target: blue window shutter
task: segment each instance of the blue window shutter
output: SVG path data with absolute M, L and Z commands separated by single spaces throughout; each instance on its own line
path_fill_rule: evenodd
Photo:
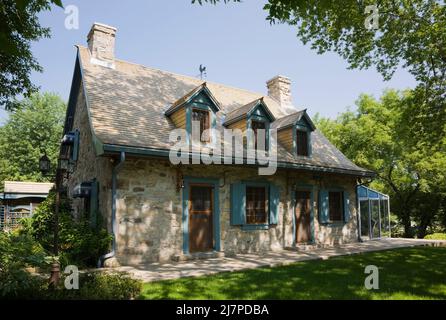
M 246 218 L 246 184 L 238 182 L 231 185 L 231 225 L 241 225 L 245 224 Z
M 322 223 L 328 223 L 329 221 L 329 202 L 328 191 L 322 188 L 319 192 L 319 222 Z
M 274 225 L 278 224 L 279 207 L 280 199 L 279 188 L 275 185 L 271 184 L 269 187 L 269 215 L 270 213 L 269 222 L 270 224 Z
M 73 148 L 71 158 L 71 160 L 76 161 L 77 161 L 78 157 L 79 149 L 79 145 L 80 135 L 78 130 L 77 129 L 74 133 L 74 140 L 72 148 Z
M 90 227 L 95 228 L 97 224 L 97 217 L 99 204 L 98 201 L 98 195 L 99 189 L 98 182 L 94 180 L 91 184 L 90 205 L 90 217 L 89 215 L 90 221 Z
M 349 206 L 350 204 L 349 193 L 345 191 L 343 192 L 344 198 L 344 221 L 345 223 L 349 222 L 350 218 L 350 213 Z

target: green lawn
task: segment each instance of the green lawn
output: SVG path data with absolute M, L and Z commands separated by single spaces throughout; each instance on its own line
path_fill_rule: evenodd
M 149 283 L 144 285 L 141 298 L 148 299 L 446 299 L 446 248 L 421 247 L 390 250 L 378 252 L 338 257 L 323 261 L 310 261 L 296 263 L 288 266 L 269 268 L 260 268 L 246 271 L 222 273 L 214 275 L 195 278 L 187 278 Z M 365 277 L 364 270 L 366 265 L 376 265 L 379 269 L 379 290 L 367 290 L 364 286 Z

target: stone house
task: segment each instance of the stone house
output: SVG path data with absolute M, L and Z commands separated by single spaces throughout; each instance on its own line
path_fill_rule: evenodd
M 113 250 L 102 259 L 107 265 L 123 264 L 134 265 L 143 263 L 202 256 L 270 251 L 312 243 L 324 245 L 358 241 L 358 219 L 356 205 L 356 186 L 362 179 L 373 176 L 373 172 L 361 168 L 352 163 L 317 130 L 305 110 L 299 110 L 292 105 L 289 78 L 277 76 L 268 81 L 266 95 L 155 69 L 117 59 L 114 54 L 116 28 L 95 23 L 88 35 L 88 47 L 77 46 L 77 54 L 64 131 L 64 145 L 76 167 L 67 182 L 68 194 L 73 198 L 73 211 L 77 214 L 87 214 L 95 224 L 99 216 L 114 236 Z M 168 157 L 175 143 L 168 137 L 176 129 L 184 129 L 186 144 L 206 148 L 218 145 L 216 135 L 226 129 L 238 129 L 245 134 L 240 143 L 243 154 L 238 159 L 233 147 L 222 163 L 205 164 L 203 159 L 196 164 L 176 164 Z M 274 147 L 277 151 L 276 169 L 273 175 L 259 175 L 260 161 L 248 162 L 247 145 L 258 142 L 268 155 Z M 198 141 L 190 135 L 193 127 L 199 131 Z M 195 156 L 192 148 L 186 153 L 188 161 Z M 256 135 L 263 129 L 267 136 Z

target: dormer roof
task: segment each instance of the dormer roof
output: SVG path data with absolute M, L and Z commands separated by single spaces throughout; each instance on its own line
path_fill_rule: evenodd
M 220 105 L 211 92 L 207 86 L 206 82 L 204 82 L 192 90 L 182 97 L 177 100 L 165 111 L 165 115 L 168 116 L 170 115 L 180 108 L 192 101 L 196 97 L 202 93 L 203 93 L 211 100 L 210 107 L 214 109 L 214 112 L 218 112 L 221 108 L 220 109 Z
M 264 113 L 267 117 L 270 122 L 272 122 L 276 119 L 267 106 L 264 101 L 264 97 L 261 97 L 239 108 L 234 110 L 227 115 L 225 119 L 224 126 L 226 126 L 245 118 L 249 117 L 252 113 L 257 107 L 261 107 Z
M 304 110 L 303 110 L 299 111 L 298 111 L 278 119 L 274 122 L 272 127 L 278 130 L 282 130 L 286 128 L 291 127 L 297 124 L 298 124 L 299 121 L 304 120 L 308 125 L 313 132 L 316 128 L 310 117 L 308 115 L 305 108 Z

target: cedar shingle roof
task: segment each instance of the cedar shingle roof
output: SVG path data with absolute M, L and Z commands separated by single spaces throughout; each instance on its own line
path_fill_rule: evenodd
M 94 134 L 103 144 L 162 150 L 169 150 L 172 145 L 169 141 L 169 134 L 175 127 L 172 121 L 165 115 L 165 111 L 199 86 L 203 84 L 202 80 L 191 77 L 176 74 L 131 63 L 116 59 L 114 69 L 108 68 L 90 63 L 90 54 L 87 48 L 78 46 L 82 78 Z M 278 148 L 278 161 L 307 166 L 348 170 L 365 174 L 370 172 L 355 165 L 330 143 L 317 129 L 312 135 L 312 157 L 295 157 L 279 143 Z M 212 82 L 206 82 L 206 86 L 218 102 L 220 109 L 217 113 L 216 125 L 218 130 L 223 130 L 223 119 L 249 108 L 251 103 L 261 98 L 262 94 L 248 91 Z M 263 101 L 276 119 L 273 123 L 284 121 L 286 114 L 275 100 L 265 95 Z
M 306 115 L 306 109 L 304 110 L 298 111 L 281 118 L 274 121 L 273 125 L 272 127 L 278 130 L 286 128 L 293 125 L 297 122 L 303 117 L 305 117 L 314 131 L 315 127 L 313 123 L 310 118 Z
M 207 87 L 205 82 L 199 86 L 195 88 L 187 94 L 176 101 L 166 110 L 165 114 L 168 115 L 172 114 L 174 111 L 182 106 L 191 98 L 196 94 L 202 90 L 206 90 L 208 95 L 214 103 L 215 107 L 219 110 L 219 104 L 218 102 Z
M 228 125 L 243 118 L 257 106 L 259 102 L 263 102 L 264 104 L 264 97 L 255 100 L 239 108 L 234 110 L 227 114 L 225 118 L 224 125 Z M 274 115 L 270 114 L 268 115 L 270 115 L 272 119 L 274 119 Z M 269 112 L 269 109 L 267 108 L 266 112 Z

